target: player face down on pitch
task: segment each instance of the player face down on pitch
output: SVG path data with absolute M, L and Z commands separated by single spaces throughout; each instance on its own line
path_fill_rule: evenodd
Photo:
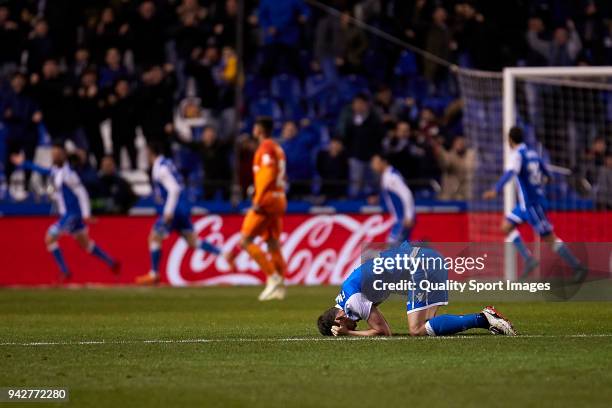
M 433 249 L 414 246 L 405 241 L 398 247 L 381 252 L 380 258 L 393 259 L 404 257 L 429 259 L 435 262 L 418 264 L 413 268 L 395 267 L 381 271 L 376 267 L 374 259 L 368 260 L 354 270 L 342 284 L 339 295 L 335 298 L 336 304 L 319 316 L 317 323 L 320 334 L 327 336 L 391 336 L 392 332 L 385 318 L 378 307 L 383 302 L 393 293 L 406 296 L 408 329 L 411 336 L 444 336 L 478 328 L 488 330 L 494 334 L 517 335 L 510 321 L 490 306 L 485 307 L 481 312 L 462 315 L 438 314 L 439 307 L 448 304 L 448 289 L 423 290 L 423 281 L 432 288 L 444 286 L 448 278 L 448 273 L 441 262 L 434 261 L 442 257 Z M 367 323 L 367 329 L 357 331 L 357 323 L 360 319 Z M 436 267 L 423 267 L 426 265 L 439 265 Z

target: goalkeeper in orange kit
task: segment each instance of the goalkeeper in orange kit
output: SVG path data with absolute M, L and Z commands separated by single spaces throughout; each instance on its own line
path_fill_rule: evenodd
M 287 204 L 285 193 L 285 155 L 282 149 L 271 137 L 273 126 L 272 118 L 261 117 L 256 120 L 253 129 L 253 135 L 259 144 L 253 159 L 254 191 L 251 207 L 244 218 L 241 230 L 241 238 L 240 247 L 235 248 L 232 252 L 226 255 L 227 262 L 232 266 L 236 257 L 243 248 L 257 263 L 267 277 L 266 287 L 259 296 L 259 300 L 284 299 L 286 290 L 284 283 L 286 264 L 280 249 L 280 235 L 282 231 L 282 218 L 286 210 Z M 268 253 L 264 252 L 253 240 L 259 236 L 266 241 Z

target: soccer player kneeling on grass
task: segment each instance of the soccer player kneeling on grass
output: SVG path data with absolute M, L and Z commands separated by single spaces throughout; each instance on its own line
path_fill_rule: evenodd
M 391 293 L 385 290 L 380 290 L 381 281 L 397 283 L 408 278 L 415 289 L 402 292 L 407 295 L 407 319 L 410 336 L 441 336 L 450 335 L 470 329 L 479 328 L 489 330 L 492 334 L 517 335 L 512 324 L 491 306 L 487 306 L 479 313 L 461 315 L 437 314 L 439 306 L 448 305 L 448 292 L 444 290 L 423 291 L 419 282 L 427 280 L 431 284 L 447 282 L 447 269 L 426 270 L 420 267 L 412 274 L 404 270 L 392 270 L 377 274 L 374 270 L 373 260 L 369 260 L 354 270 L 344 282 L 336 299 L 336 305 L 324 312 L 318 319 L 318 329 L 322 335 L 331 336 L 349 335 L 354 336 L 391 336 L 391 329 L 378 307 Z M 399 252 L 404 254 L 408 253 L 413 258 L 419 257 L 440 258 L 440 254 L 429 248 L 414 247 L 405 241 L 400 247 L 382 252 L 380 257 L 393 257 Z M 358 320 L 367 321 L 368 328 L 364 330 L 356 330 Z

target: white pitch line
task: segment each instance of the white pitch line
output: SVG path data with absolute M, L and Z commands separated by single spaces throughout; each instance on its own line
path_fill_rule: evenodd
M 141 344 L 191 344 L 214 343 L 233 343 L 266 342 L 273 343 L 296 342 L 316 342 L 339 341 L 410 341 L 426 339 L 443 340 L 458 340 L 479 338 L 481 336 L 467 335 L 455 335 L 457 336 L 419 337 L 398 336 L 390 337 L 322 337 L 274 338 L 232 338 L 208 339 L 204 338 L 188 339 L 160 339 L 138 340 L 97 340 L 75 341 L 48 341 L 26 342 L 1 342 L 0 346 L 23 346 L 27 347 L 48 346 L 112 345 Z M 507 336 L 496 336 L 496 338 L 522 339 L 535 338 L 605 338 L 612 337 L 612 333 L 607 333 L 603 334 L 579 334 L 557 335 L 529 335 Z

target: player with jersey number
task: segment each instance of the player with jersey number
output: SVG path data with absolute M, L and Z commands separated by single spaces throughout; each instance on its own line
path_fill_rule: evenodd
M 407 298 L 407 322 L 410 336 L 445 336 L 476 328 L 489 330 L 493 334 L 514 336 L 516 333 L 511 323 L 491 306 L 487 306 L 479 313 L 460 315 L 437 315 L 439 307 L 448 304 L 448 291 L 444 289 L 424 290 L 422 283 L 431 285 L 444 284 L 448 278 L 448 273 L 441 261 L 436 268 L 427 269 L 420 267 L 413 273 L 404 270 L 392 269 L 378 274 L 374 267 L 374 260 L 370 259 L 355 269 L 344 282 L 336 299 L 336 304 L 318 317 L 317 324 L 320 334 L 328 336 L 391 336 L 391 330 L 378 306 L 393 293 L 384 289 L 384 284 L 397 284 L 408 279 L 414 287 L 398 292 Z M 433 249 L 414 246 L 405 241 L 400 246 L 381 252 L 378 257 L 392 259 L 398 255 L 407 255 L 412 258 L 420 257 L 437 259 L 441 256 Z M 364 330 L 357 330 L 357 322 L 361 320 L 365 321 L 369 327 Z
M 508 168 L 493 188 L 483 193 L 483 199 L 493 199 L 502 193 L 505 184 L 512 179 L 516 180 L 518 196 L 518 204 L 506 217 L 502 224 L 502 231 L 507 235 L 506 242 L 512 242 L 524 260 L 524 268 L 520 278 L 524 279 L 540 264 L 533 256 L 522 239 L 516 227 L 525 222 L 532 226 L 542 239 L 551 245 L 554 251 L 574 269 L 573 281 L 577 283 L 583 281 L 587 274 L 587 270 L 564 243 L 553 231 L 553 227 L 546 215 L 545 209 L 546 201 L 544 193 L 544 184 L 552 178 L 550 174 L 539 155 L 525 144 L 523 130 L 518 127 L 512 127 L 509 132 L 509 143 L 512 150 Z
M 266 286 L 259 296 L 260 301 L 276 299 L 284 299 L 286 291 L 284 284 L 284 277 L 286 270 L 286 263 L 281 252 L 280 237 L 282 230 L 282 218 L 286 210 L 287 203 L 285 193 L 285 155 L 282 149 L 271 137 L 273 126 L 272 118 L 261 117 L 256 120 L 253 129 L 253 135 L 259 144 L 253 159 L 254 193 L 252 200 L 252 206 L 248 211 L 242 223 L 240 245 L 226 255 L 226 259 L 230 265 L 234 265 L 235 259 L 242 249 L 246 250 L 259 266 L 261 270 L 267 277 Z M 269 256 L 253 241 L 259 236 L 266 242 Z
M 16 167 L 34 171 L 50 178 L 54 191 L 54 198 L 57 204 L 60 216 L 59 220 L 49 227 L 45 237 L 45 241 L 48 250 L 53 256 L 61 272 L 60 278 L 63 282 L 71 278 L 71 272 L 66 263 L 58 243 L 61 234 L 70 234 L 84 250 L 103 261 L 114 273 L 118 273 L 120 265 L 94 242 L 89 236 L 86 224 L 92 220 L 89 196 L 77 173 L 70 167 L 63 141 L 54 141 L 51 148 L 52 167 L 48 168 L 42 167 L 26 160 L 23 153 L 11 155 L 11 160 Z
M 152 180 L 155 198 L 158 205 L 158 210 L 161 214 L 152 229 L 148 238 L 151 266 L 149 273 L 137 277 L 136 282 L 140 284 L 154 284 L 160 281 L 159 269 L 161 260 L 161 245 L 164 239 L 173 231 L 179 233 L 186 241 L 190 248 L 203 250 L 216 255 L 220 253 L 219 248 L 203 240 L 198 239 L 194 231 L 191 219 L 191 206 L 185 194 L 182 178 L 170 159 L 164 156 L 164 144 L 150 143 L 147 149 L 149 162 L 152 167 Z
M 380 175 L 380 184 L 381 194 L 384 200 L 385 204 L 393 219 L 393 225 L 387 239 L 387 243 L 399 244 L 405 241 L 410 241 L 411 235 L 415 222 L 415 205 L 413 195 L 400 173 L 394 167 L 390 165 L 387 157 L 381 154 L 376 154 L 372 157 L 370 165 L 374 172 Z

